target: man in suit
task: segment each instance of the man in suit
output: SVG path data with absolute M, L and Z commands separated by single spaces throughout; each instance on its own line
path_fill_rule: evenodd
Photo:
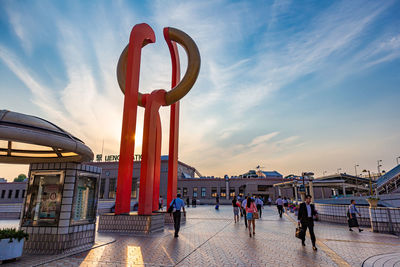
M 314 232 L 314 216 L 317 216 L 317 212 L 316 212 L 314 204 L 311 204 L 311 199 L 312 199 L 311 195 L 306 195 L 306 197 L 305 202 L 301 203 L 299 208 L 298 215 L 298 221 L 299 227 L 301 224 L 302 233 L 303 231 L 302 241 L 302 245 L 305 246 L 305 237 L 307 228 L 308 228 L 311 238 L 313 249 L 315 251 L 317 250 L 316 245 L 316 238 Z

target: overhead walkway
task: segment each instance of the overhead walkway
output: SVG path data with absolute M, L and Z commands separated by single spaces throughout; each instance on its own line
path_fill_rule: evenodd
M 397 166 L 379 178 L 376 182 L 376 187 L 378 191 L 379 194 L 386 194 L 398 192 L 400 191 L 400 165 L 397 165 Z

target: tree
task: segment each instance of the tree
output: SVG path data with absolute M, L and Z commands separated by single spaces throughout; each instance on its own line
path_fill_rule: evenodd
M 19 174 L 18 177 L 14 178 L 14 182 L 22 182 L 28 177 L 24 174 Z

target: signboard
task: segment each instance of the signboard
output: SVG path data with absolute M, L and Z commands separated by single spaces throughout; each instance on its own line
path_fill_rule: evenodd
M 106 162 L 114 162 L 119 161 L 119 155 L 105 155 L 104 160 Z M 134 160 L 137 161 L 141 161 L 142 157 L 142 155 L 140 154 L 135 154 L 134 156 Z M 101 154 L 97 154 L 96 157 L 96 161 L 99 162 L 103 161 L 103 155 Z

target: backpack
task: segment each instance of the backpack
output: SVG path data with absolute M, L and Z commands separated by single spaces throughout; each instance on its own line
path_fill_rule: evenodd
M 175 202 L 176 199 L 174 199 L 172 203 L 169 207 L 167 211 L 167 213 L 172 213 L 174 208 Z

